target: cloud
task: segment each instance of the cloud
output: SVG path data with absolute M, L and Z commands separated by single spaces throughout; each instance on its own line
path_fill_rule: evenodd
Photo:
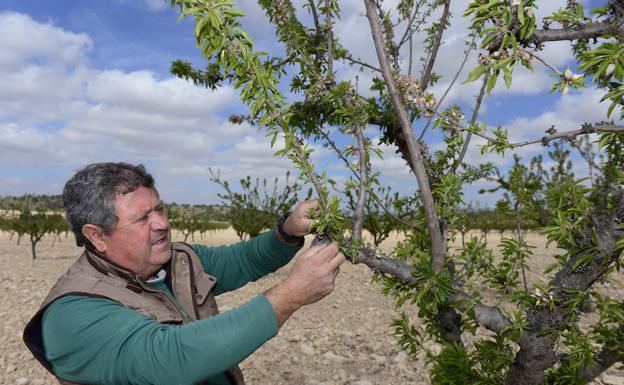
M 228 85 L 212 91 L 172 77 L 161 78 L 155 73 L 143 70 L 130 72 L 96 68 L 91 65 L 89 55 L 95 43 L 86 34 L 67 31 L 58 26 L 38 22 L 26 15 L 14 13 L 1 13 L 0 19 L 0 50 L 0 78 L 4 79 L 0 92 L 0 162 L 6 166 L 52 166 L 77 168 L 81 165 L 104 160 L 120 160 L 153 164 L 155 174 L 162 173 L 171 177 L 183 176 L 204 178 L 209 167 L 221 167 L 235 178 L 250 175 L 275 176 L 293 168 L 287 160 L 275 157 L 266 137 L 248 124 L 233 125 L 226 120 L 231 111 L 240 108 L 235 90 Z M 21 42 L 21 50 L 13 50 L 12 41 Z M 9 190 L 8 185 L 0 190 L 0 195 Z
M 26 15 L 14 12 L 0 12 L 0 36 L 4 37 L 0 39 L 0 71 L 17 71 L 25 65 L 32 63 L 44 64 L 52 66 L 74 66 L 82 64 L 88 61 L 86 54 L 94 46 L 91 40 L 85 33 L 73 33 L 62 30 L 49 23 L 44 24 L 36 21 Z
M 168 1 L 164 0 L 145 0 L 145 4 L 149 10 L 154 11 L 158 11 L 170 8 L 170 5 Z

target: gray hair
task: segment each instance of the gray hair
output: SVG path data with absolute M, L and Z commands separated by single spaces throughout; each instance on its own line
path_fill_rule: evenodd
M 148 173 L 143 165 L 133 165 L 125 163 L 116 163 L 109 162 L 92 164 L 78 171 L 65 185 L 63 192 L 63 204 L 67 220 L 76 238 L 77 246 L 93 246 L 82 233 L 83 225 L 92 224 L 101 228 L 106 234 L 110 234 L 118 220 L 115 211 L 115 202 L 118 195 L 133 192 L 141 186 L 153 189 L 156 193 L 154 178 Z

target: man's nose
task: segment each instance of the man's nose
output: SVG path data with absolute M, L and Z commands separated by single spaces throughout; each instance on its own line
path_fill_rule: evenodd
M 169 221 L 167 216 L 164 212 L 162 213 L 155 212 L 153 216 L 152 223 L 152 228 L 155 230 L 161 230 L 168 229 L 169 227 Z

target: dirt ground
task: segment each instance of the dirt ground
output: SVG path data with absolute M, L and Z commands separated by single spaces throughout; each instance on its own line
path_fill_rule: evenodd
M 345 264 L 338 278 L 336 291 L 320 302 L 301 309 L 289 319 L 278 335 L 240 364 L 249 385 L 352 385 L 429 384 L 424 361 L 412 359 L 398 348 L 389 325 L 392 317 L 396 315 L 392 300 L 382 295 L 378 285 L 371 283 L 371 273 L 366 266 Z M 0 272 L 0 318 L 2 329 L 0 336 L 0 384 L 56 384 L 55 380 L 34 359 L 22 343 L 22 331 L 29 318 L 35 311 L 51 286 L 80 252 L 71 237 L 57 241 L 45 238 L 37 247 L 39 259 L 32 261 L 30 253 L 30 244 L 26 238 L 19 246 L 5 233 L 0 233 L 0 262 L 3 268 Z M 222 311 L 235 307 L 281 281 L 289 270 L 288 266 L 282 270 L 232 293 L 220 296 L 218 300 Z M 551 257 L 557 249 L 545 247 L 545 239 L 532 235 L 529 242 L 537 247 L 531 266 L 535 273 L 529 273 L 529 280 L 540 280 L 539 272 L 552 261 Z M 208 234 L 205 238 L 196 238 L 194 242 L 215 245 L 231 243 L 237 239 L 232 230 Z M 594 384 L 624 385 L 624 374 L 613 367 L 603 374 Z M 607 283 L 603 289 L 622 297 L 623 289 Z M 388 249 L 397 241 L 396 237 L 385 242 L 382 247 Z M 490 242 L 497 243 L 499 236 L 489 234 Z

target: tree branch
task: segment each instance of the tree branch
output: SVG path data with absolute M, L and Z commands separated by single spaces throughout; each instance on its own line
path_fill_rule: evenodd
M 608 347 L 604 347 L 602 350 L 594 355 L 594 361 L 596 362 L 596 366 L 586 367 L 588 368 L 582 368 L 580 372 L 580 376 L 588 383 L 593 380 L 603 372 L 609 368 L 620 360 L 621 352 L 613 350 L 609 350 Z
M 363 247 L 357 257 L 352 259 L 355 264 L 363 264 L 367 266 L 376 273 L 392 275 L 400 280 L 407 285 L 416 281 L 413 275 L 416 269 L 404 261 L 376 255 L 374 250 L 368 247 Z M 474 310 L 476 319 L 479 324 L 489 330 L 499 333 L 512 324 L 511 321 L 497 308 L 478 302 L 474 304 Z M 461 311 L 467 311 L 474 302 L 474 297 L 457 289 L 454 293 L 449 296 L 449 303 L 453 303 L 453 307 Z
M 331 15 L 330 0 L 325 0 L 326 14 L 326 23 L 327 55 L 328 69 L 328 73 L 333 79 L 333 36 Z
M 554 66 L 550 64 L 544 59 L 532 51 L 524 49 L 519 47 L 518 50 L 527 54 L 533 57 L 539 61 L 554 72 L 555 73 L 560 74 L 561 72 L 559 69 Z
M 355 212 L 355 221 L 353 227 L 353 235 L 356 240 L 361 241 L 362 239 L 362 230 L 364 219 L 364 212 L 367 195 L 368 175 L 368 164 L 367 153 L 368 155 L 366 140 L 363 133 L 363 128 L 360 124 L 354 127 L 358 145 L 359 171 L 359 181 L 360 179 L 359 188 L 358 199 Z
M 349 54 L 345 56 L 345 60 L 349 61 L 355 64 L 368 68 L 377 72 L 381 72 L 382 71 L 378 68 L 372 65 L 362 61 L 354 58 Z
M 326 210 L 328 206 L 324 196 L 323 191 L 322 185 L 316 174 L 314 170 L 310 170 L 306 168 L 302 171 L 308 176 L 308 178 L 313 185 L 315 190 L 316 190 L 319 202 L 319 205 L 322 210 Z M 292 145 L 297 156 L 302 160 L 307 158 L 306 155 L 298 143 L 293 143 Z M 295 142 L 299 140 L 298 138 L 294 138 Z M 306 165 L 308 163 L 302 162 L 302 164 Z
M 587 123 L 582 126 L 581 129 L 553 134 L 537 139 L 524 141 L 522 142 L 510 143 L 508 147 L 515 148 L 533 144 L 540 143 L 546 147 L 552 140 L 561 139 L 573 139 L 581 135 L 585 135 L 595 133 L 619 133 L 624 132 L 624 126 L 619 126 L 607 124 L 601 124 L 595 125 Z M 481 137 L 492 143 L 499 144 L 502 142 L 483 133 L 476 133 L 474 134 Z
M 472 39 L 467 50 L 466 50 L 464 58 L 458 70 L 455 74 L 451 82 L 440 99 L 439 99 L 435 108 L 434 109 L 437 113 L 437 110 L 441 105 L 443 101 L 446 97 L 458 79 L 458 78 L 466 64 L 469 57 L 470 53 L 474 47 L 474 43 L 477 36 L 473 34 Z M 418 138 L 420 140 L 422 140 L 433 119 L 433 116 L 428 119 L 428 120 L 425 126 L 422 130 Z
M 314 23 L 317 36 L 322 36 L 322 33 L 318 16 L 315 4 L 314 5 L 314 0 L 308 0 L 308 4 L 309 4 Z
M 475 125 L 479 112 L 481 105 L 487 86 L 489 76 L 485 75 L 483 81 L 482 86 L 476 100 L 475 107 L 474 106 L 470 124 L 471 127 Z M 469 144 L 471 139 L 472 133 L 468 132 L 465 139 L 462 149 L 458 158 L 454 163 L 452 169 L 453 174 L 462 162 L 467 150 Z
M 367 15 L 370 24 L 374 42 L 382 73 L 392 104 L 401 126 L 402 132 L 406 140 L 413 169 L 418 182 L 424 209 L 427 220 L 427 224 L 431 240 L 432 262 L 438 272 L 445 267 L 443 243 L 440 228 L 440 224 L 428 179 L 421 150 L 414 137 L 411 125 L 409 120 L 400 94 L 395 85 L 390 66 L 387 57 L 385 44 L 382 35 L 379 18 L 375 10 L 375 6 L 371 0 L 364 0 Z
M 409 40 L 416 30 L 412 29 L 412 25 L 415 19 L 419 12 L 421 7 L 425 1 L 421 0 L 416 4 L 414 6 L 414 11 L 409 17 L 407 21 L 407 27 L 397 46 L 399 48 Z
M 615 35 L 624 38 L 624 22 L 619 16 L 608 21 L 588 24 L 586 24 L 573 28 L 551 29 L 544 29 L 538 30 L 528 39 L 528 43 L 533 43 L 538 44 L 549 41 L 568 41 L 582 39 L 588 39 L 604 35 Z
M 452 0 L 445 0 L 444 7 L 442 15 L 440 19 L 438 28 L 435 40 L 422 76 L 421 78 L 420 85 L 421 90 L 425 91 L 428 85 L 435 61 L 437 58 L 438 51 L 441 44 L 442 40 L 443 33 L 446 28 L 447 21 L 449 16 L 450 2 Z

